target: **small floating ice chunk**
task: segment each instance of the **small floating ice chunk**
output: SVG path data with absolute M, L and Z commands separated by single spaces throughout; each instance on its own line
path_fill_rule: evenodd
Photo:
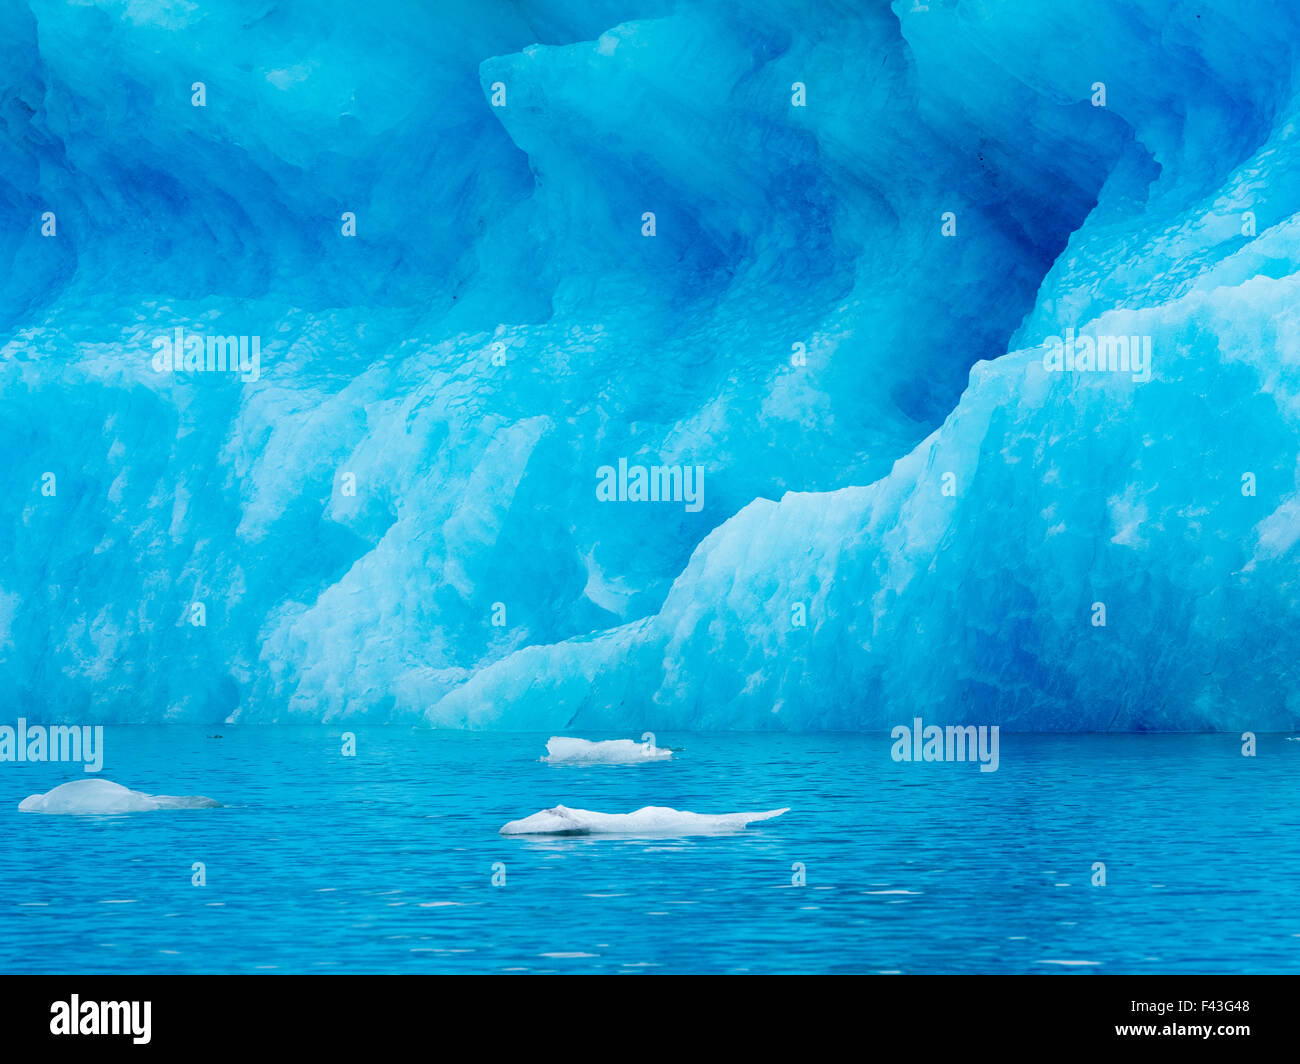
M 30 795 L 19 804 L 19 811 L 70 814 L 112 814 L 177 809 L 195 809 L 220 807 L 220 803 L 208 797 L 192 796 L 152 795 L 130 789 L 108 780 L 94 779 L 73 781 L 56 787 L 44 794 Z
M 761 812 L 746 812 L 712 815 L 651 806 L 627 814 L 612 814 L 569 808 L 558 805 L 522 819 L 509 822 L 499 830 L 502 835 L 582 835 L 605 834 L 642 835 L 682 835 L 722 833 L 742 830 L 750 823 L 775 818 L 789 811 L 789 807 Z
M 671 759 L 673 751 L 669 748 L 655 746 L 653 736 L 640 743 L 627 739 L 596 741 L 567 737 L 553 737 L 548 740 L 547 747 L 548 754 L 540 760 L 552 763 L 576 763 L 631 764 Z

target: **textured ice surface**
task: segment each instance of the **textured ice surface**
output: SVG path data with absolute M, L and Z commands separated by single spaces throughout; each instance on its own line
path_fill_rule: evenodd
M 44 794 L 31 795 L 19 804 L 19 811 L 64 814 L 113 814 L 167 810 L 198 809 L 220 807 L 220 803 L 208 797 L 192 796 L 152 795 L 130 789 L 108 780 L 76 780 L 58 786 Z
M 717 834 L 742 830 L 750 823 L 772 819 L 789 811 L 789 807 L 762 812 L 746 812 L 714 815 L 650 806 L 625 814 L 612 814 L 569 808 L 559 805 L 522 819 L 509 822 L 499 830 L 502 835 L 589 835 L 594 834 L 671 835 Z
M 570 763 L 637 764 L 672 759 L 672 749 L 658 747 L 651 741 L 637 743 L 627 739 L 598 741 L 590 741 L 579 738 L 553 737 L 547 741 L 547 755 L 540 759 L 553 764 Z
M 1296 68 L 1300 7 L 1233 0 L 885 4 L 639 0 L 271 5 L 255 0 L 214 5 L 32 2 L 0 4 L 0 616 L 0 688 L 34 720 L 425 719 L 438 726 L 557 730 L 877 728 L 919 715 L 1026 729 L 1288 729 L 1300 715 L 1294 663 L 1300 650 L 1300 163 Z M 153 341 L 176 330 L 262 338 L 259 379 L 153 371 Z M 1067 331 L 1151 337 L 1152 378 L 1042 370 L 1043 341 Z M 597 501 L 596 471 L 619 460 L 703 467 L 705 507 Z

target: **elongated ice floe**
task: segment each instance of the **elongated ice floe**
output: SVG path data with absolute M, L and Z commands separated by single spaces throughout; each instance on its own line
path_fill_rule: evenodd
M 789 811 L 789 807 L 761 812 L 744 812 L 725 814 L 701 814 L 664 807 L 648 806 L 627 814 L 611 814 L 557 806 L 522 819 L 509 822 L 500 829 L 502 835 L 581 835 L 604 834 L 661 835 L 715 834 L 742 830 L 750 823 L 775 818 Z
M 130 789 L 108 780 L 75 780 L 56 787 L 46 793 L 31 795 L 19 803 L 19 811 L 70 814 L 110 814 L 164 810 L 213 808 L 221 806 L 216 800 L 203 796 L 152 795 Z
M 627 739 L 596 741 L 567 737 L 552 737 L 547 742 L 547 755 L 540 760 L 552 763 L 634 764 L 671 759 L 673 751 L 669 748 L 662 748 L 655 745 L 653 738 L 647 733 L 648 738 L 640 743 Z

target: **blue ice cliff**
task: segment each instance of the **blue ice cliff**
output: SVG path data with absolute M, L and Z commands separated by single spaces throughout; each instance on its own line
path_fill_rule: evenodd
M 1045 730 L 1286 729 L 1299 719 L 1300 561 L 1300 9 L 1241 1 L 824 3 L 639 0 L 314 3 L 29 0 L 0 5 L 0 695 L 32 719 L 310 721 L 356 718 L 540 730 L 879 729 L 915 716 Z M 636 502 L 638 470 L 700 488 L 689 498 Z

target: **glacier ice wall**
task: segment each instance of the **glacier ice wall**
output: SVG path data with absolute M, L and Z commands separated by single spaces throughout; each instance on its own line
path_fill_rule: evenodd
M 98 719 L 422 719 L 444 726 L 542 728 L 871 728 L 919 714 L 1044 729 L 1291 727 L 1300 508 L 1296 329 L 1296 15 L 1268 3 L 878 3 L 709 2 L 277 4 L 35 0 L 0 8 L 0 441 L 9 460 L 0 467 L 0 691 L 31 717 Z M 595 471 L 619 460 L 703 467 L 704 507 L 598 502 Z M 154 371 L 152 343 L 176 330 L 261 337 L 259 378 Z M 1152 376 L 1045 371 L 1044 345 L 1064 333 L 1150 337 Z

